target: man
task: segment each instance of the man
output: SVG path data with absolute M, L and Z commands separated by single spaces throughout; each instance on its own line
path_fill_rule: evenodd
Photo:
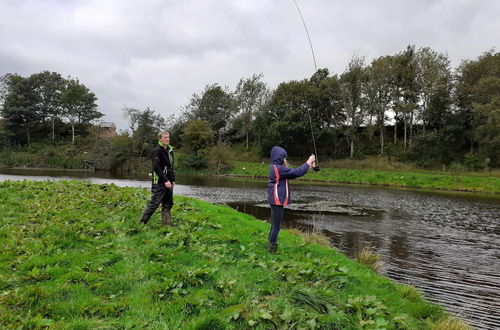
M 143 212 L 140 222 L 146 224 L 152 215 L 158 207 L 161 202 L 162 206 L 162 223 L 167 226 L 171 225 L 171 213 L 170 211 L 173 205 L 173 189 L 175 185 L 175 174 L 173 169 L 174 157 L 173 148 L 169 145 L 170 137 L 168 132 L 160 132 L 158 135 L 158 146 L 153 150 L 152 157 L 152 196 Z

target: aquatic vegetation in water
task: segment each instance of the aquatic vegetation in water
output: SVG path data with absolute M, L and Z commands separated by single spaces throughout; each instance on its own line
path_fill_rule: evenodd
M 364 208 L 354 206 L 340 205 L 330 201 L 317 201 L 319 202 L 299 203 L 293 203 L 286 206 L 287 209 L 312 213 L 321 213 L 339 214 L 353 216 L 367 216 L 371 213 L 377 212 L 380 210 L 368 210 Z M 258 204 L 255 206 L 265 208 L 270 208 L 269 204 Z

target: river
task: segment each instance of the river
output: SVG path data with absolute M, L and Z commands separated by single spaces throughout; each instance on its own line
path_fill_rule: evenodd
M 291 182 L 292 199 L 295 205 L 306 208 L 309 204 L 315 206 L 315 211 L 295 210 L 286 209 L 284 226 L 288 227 L 315 228 L 320 229 L 330 237 L 335 248 L 351 256 L 363 246 L 370 245 L 381 258 L 383 265 L 381 273 L 398 282 L 410 284 L 420 289 L 429 300 L 440 304 L 478 329 L 499 329 L 500 323 L 500 198 L 490 195 L 446 192 L 427 192 L 415 190 L 346 185 L 317 185 Z M 266 206 L 266 182 L 262 180 L 234 179 L 203 176 L 179 176 L 174 193 L 206 200 L 213 203 L 225 204 L 263 220 L 269 220 L 269 210 Z M 0 180 L 51 180 L 70 179 L 87 180 L 93 183 L 113 183 L 119 186 L 150 187 L 148 175 L 114 175 L 107 173 L 0 169 Z

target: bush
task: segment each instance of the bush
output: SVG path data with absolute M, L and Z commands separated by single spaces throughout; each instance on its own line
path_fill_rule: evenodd
M 132 139 L 126 136 L 116 136 L 110 139 L 110 143 L 107 147 L 107 157 L 106 162 L 110 170 L 117 170 L 122 168 L 131 157 L 130 151 L 132 148 Z
M 236 144 L 233 142 L 230 147 L 231 151 L 231 160 L 243 161 L 250 162 L 259 162 L 261 161 L 261 157 L 259 157 L 259 154 L 260 150 L 257 145 L 251 145 L 248 150 L 244 144 Z
M 392 159 L 403 162 L 408 161 L 409 161 L 409 154 L 404 152 L 403 148 L 399 145 L 395 144 L 387 144 L 385 147 L 385 152 L 390 162 Z
M 213 144 L 214 137 L 214 133 L 211 128 L 209 122 L 202 120 L 193 120 L 188 123 L 184 129 L 182 136 L 182 142 L 191 153 L 198 153 L 198 151 L 206 149 Z
M 367 156 L 365 155 L 369 154 L 366 149 L 367 148 L 361 147 L 359 147 L 354 150 L 354 153 L 353 157 L 357 160 L 362 160 Z
M 465 168 L 459 161 L 455 161 L 453 162 L 449 165 L 449 169 L 454 170 L 461 171 L 465 170 Z
M 468 154 L 467 153 L 464 157 L 463 162 L 464 166 L 469 170 L 481 170 L 485 168 L 486 166 L 484 159 L 476 155 Z
M 189 154 L 181 160 L 183 162 L 179 161 L 181 167 L 182 166 L 195 169 L 202 169 L 207 167 L 207 161 L 204 155 L 193 154 Z
M 415 160 L 415 165 L 422 168 L 427 169 L 429 169 L 433 167 L 432 161 L 429 159 L 422 158 L 420 159 Z
M 225 143 L 219 143 L 212 147 L 207 149 L 206 153 L 206 157 L 208 161 L 209 168 L 214 171 L 218 174 L 229 169 L 230 167 L 229 160 L 231 156 L 231 152 L 229 146 Z

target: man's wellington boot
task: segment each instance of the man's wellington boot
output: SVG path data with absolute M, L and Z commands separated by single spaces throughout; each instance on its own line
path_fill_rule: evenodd
M 147 224 L 147 223 L 149 219 L 145 219 L 148 218 L 144 215 L 146 214 L 144 212 L 143 215 L 142 215 L 140 220 L 139 221 L 140 224 Z
M 171 214 L 170 210 L 162 210 L 162 223 L 166 226 L 171 226 Z
M 278 248 L 278 244 L 276 243 L 268 242 L 268 252 L 272 254 L 276 254 Z

